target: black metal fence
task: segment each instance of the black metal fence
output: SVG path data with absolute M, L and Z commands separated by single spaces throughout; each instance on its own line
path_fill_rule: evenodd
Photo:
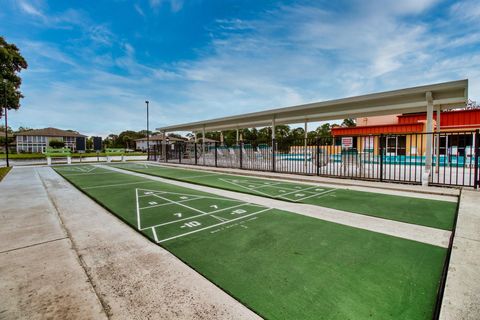
M 178 142 L 153 147 L 150 153 L 150 159 L 155 161 L 251 170 L 354 179 L 420 184 L 426 182 L 431 185 L 479 187 L 480 135 L 477 130 L 434 133 L 423 133 L 388 135 L 383 134 L 363 136 L 305 139 L 295 139 L 273 140 L 263 144 L 256 141 L 243 141 L 238 144 L 228 146 L 218 142 L 210 143 Z M 427 154 L 429 140 L 431 144 L 431 153 Z

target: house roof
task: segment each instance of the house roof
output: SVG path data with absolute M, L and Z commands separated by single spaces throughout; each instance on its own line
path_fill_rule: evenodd
M 274 119 L 276 124 L 284 124 L 304 122 L 322 121 L 346 118 L 354 118 L 364 116 L 382 115 L 425 111 L 427 107 L 427 93 L 431 93 L 434 105 L 439 106 L 444 110 L 453 107 L 466 104 L 468 97 L 468 79 L 456 81 L 433 84 L 391 91 L 370 94 L 340 99 L 274 109 L 202 121 L 168 126 L 156 129 L 164 132 L 183 131 L 212 131 L 267 126 L 271 126 Z
M 23 131 L 15 134 L 15 135 L 20 136 L 36 136 L 57 137 L 87 137 L 77 132 L 68 131 L 50 127 L 47 128 L 30 130 L 28 131 Z
M 151 136 L 150 136 L 149 140 L 152 141 L 163 141 L 163 135 L 159 134 Z M 182 138 L 172 137 L 168 137 L 169 141 L 184 141 L 187 139 Z M 136 139 L 135 141 L 147 141 L 147 140 L 146 136 L 145 138 Z

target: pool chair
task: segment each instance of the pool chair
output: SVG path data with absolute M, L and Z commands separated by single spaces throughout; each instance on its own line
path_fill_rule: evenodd
M 257 147 L 258 154 L 262 157 L 267 158 L 272 154 L 272 147 L 267 144 L 259 144 Z

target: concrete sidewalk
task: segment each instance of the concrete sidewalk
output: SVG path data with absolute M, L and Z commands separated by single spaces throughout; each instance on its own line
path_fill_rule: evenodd
M 153 244 L 72 186 L 50 168 L 25 168 L 14 168 L 0 184 L 0 307 L 0 319 L 179 319 L 258 319 L 258 316 L 159 246 Z
M 0 185 L 0 319 L 67 319 L 106 319 L 107 316 L 95 291 L 79 261 L 78 257 L 57 215 L 56 210 L 52 205 L 34 168 L 28 170 L 13 168 Z
M 463 190 L 460 199 L 458 216 L 447 277 L 441 312 L 440 319 L 445 320 L 453 319 L 460 320 L 464 320 L 468 319 L 475 320 L 480 319 L 480 193 L 477 191 Z

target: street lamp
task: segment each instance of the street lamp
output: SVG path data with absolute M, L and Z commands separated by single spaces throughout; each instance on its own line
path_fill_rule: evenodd
M 8 168 L 9 166 L 9 159 L 8 140 L 8 122 L 7 99 L 7 84 L 6 79 L 3 79 L 4 89 L 4 102 L 5 116 L 4 114 L 5 120 L 5 144 L 6 160 L 6 164 Z
M 150 155 L 149 140 L 149 101 L 147 100 L 144 102 L 146 103 L 147 111 L 147 161 L 151 160 L 150 159 Z

